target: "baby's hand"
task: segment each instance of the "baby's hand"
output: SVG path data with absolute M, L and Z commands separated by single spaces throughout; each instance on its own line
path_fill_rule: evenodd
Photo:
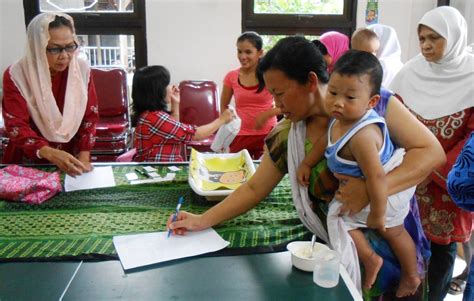
M 308 187 L 311 173 L 311 167 L 303 163 L 301 163 L 297 171 L 297 177 L 299 184 L 305 187 Z
M 385 216 L 383 215 L 377 215 L 372 213 L 374 212 L 370 212 L 367 219 L 367 227 L 380 231 L 384 232 L 385 230 Z

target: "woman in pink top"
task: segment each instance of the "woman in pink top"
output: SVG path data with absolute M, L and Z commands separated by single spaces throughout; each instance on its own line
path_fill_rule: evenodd
M 331 31 L 325 33 L 321 35 L 319 40 L 325 47 L 327 51 L 327 54 L 323 52 L 323 54 L 327 64 L 328 72 L 331 73 L 335 64 L 340 57 L 349 49 L 349 37 L 344 34 L 335 31 Z
M 243 149 L 247 149 L 252 157 L 257 160 L 263 153 L 264 139 L 274 126 L 278 120 L 274 116 L 266 121 L 258 130 L 255 121 L 259 113 L 266 111 L 274 107 L 273 96 L 266 90 L 262 75 L 257 72 L 257 66 L 263 54 L 262 46 L 263 42 L 260 36 L 254 32 L 244 32 L 237 40 L 237 54 L 241 67 L 231 71 L 224 77 L 223 89 L 220 102 L 220 106 L 221 112 L 225 110 L 231 101 L 232 96 L 234 97 L 237 114 L 242 120 L 240 131 L 230 146 L 230 152 L 237 152 Z

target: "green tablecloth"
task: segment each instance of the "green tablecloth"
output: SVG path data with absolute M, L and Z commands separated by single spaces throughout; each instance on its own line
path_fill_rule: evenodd
M 136 165 L 118 165 L 113 167 L 117 187 L 61 193 L 40 206 L 0 200 L 0 261 L 70 259 L 88 259 L 113 258 L 117 257 L 112 241 L 113 236 L 126 234 L 165 231 L 167 218 L 174 211 L 179 196 L 185 196 L 185 201 L 181 209 L 197 213 L 202 212 L 215 204 L 196 194 L 191 190 L 187 182 L 187 165 L 181 165 L 174 182 L 155 184 L 130 185 L 124 175 L 133 171 Z M 222 237 L 230 242 L 230 246 L 221 254 L 266 252 L 282 249 L 289 241 L 305 239 L 310 235 L 300 221 L 292 202 L 290 184 L 285 177 L 269 196 L 254 209 L 239 217 L 219 225 L 214 228 Z M 170 171 L 166 165 L 149 165 L 158 169 L 159 173 L 163 175 Z

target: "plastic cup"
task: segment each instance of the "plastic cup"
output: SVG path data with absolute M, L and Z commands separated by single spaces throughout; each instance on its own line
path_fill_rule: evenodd
M 331 288 L 337 285 L 339 280 L 340 262 L 340 255 L 336 251 L 330 250 L 323 250 L 314 254 L 316 263 L 313 272 L 313 281 L 318 285 L 325 288 Z

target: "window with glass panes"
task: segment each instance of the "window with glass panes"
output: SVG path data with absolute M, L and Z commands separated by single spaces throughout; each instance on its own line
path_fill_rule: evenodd
M 145 0 L 24 0 L 25 20 L 27 25 L 33 17 L 42 12 L 65 12 L 73 17 L 80 46 L 80 55 L 89 60 L 92 67 L 122 67 L 131 75 L 135 69 L 147 65 Z
M 316 38 L 325 32 L 330 31 L 338 31 L 347 35 L 350 37 L 356 26 L 357 0 L 294 0 L 290 1 L 282 0 L 242 0 L 242 31 L 255 31 L 263 36 L 265 49 L 267 49 L 274 45 L 278 39 L 290 35 L 302 35 L 311 40 Z

